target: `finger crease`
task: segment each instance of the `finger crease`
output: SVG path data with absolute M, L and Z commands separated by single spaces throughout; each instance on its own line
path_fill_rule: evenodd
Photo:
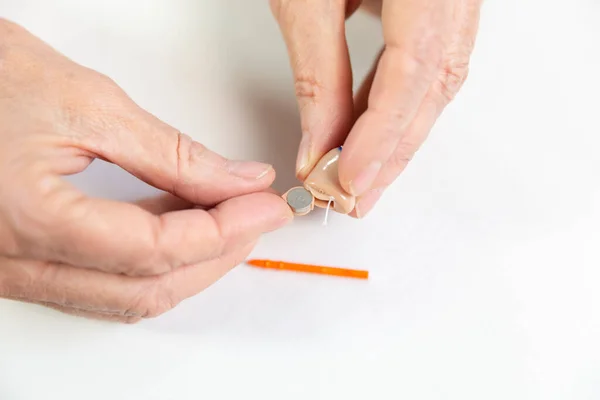
M 295 80 L 295 88 L 296 96 L 300 99 L 306 100 L 311 102 L 315 102 L 320 93 L 324 89 L 320 83 L 311 75 L 298 75 Z
M 175 177 L 171 190 L 172 193 L 175 193 L 177 189 L 178 183 L 179 181 L 180 183 L 181 175 L 181 157 L 182 135 L 183 135 L 181 132 L 177 132 L 177 137 L 175 153 L 176 151 L 176 164 Z
M 169 259 L 165 259 L 165 249 L 169 250 L 168 246 L 164 246 L 164 233 L 167 229 L 165 219 L 162 215 L 157 217 L 157 222 L 152 230 L 153 236 L 152 241 L 153 239 L 152 247 L 155 256 L 152 259 L 151 270 L 155 273 L 164 273 L 172 270 L 178 267 Z
M 214 226 L 214 230 L 216 238 L 215 239 L 216 248 L 212 250 L 214 250 L 214 257 L 221 256 L 226 249 L 226 244 L 227 242 L 223 232 L 221 226 L 216 219 L 214 214 L 218 213 L 218 209 L 216 208 L 209 211 L 212 217 L 212 222 Z

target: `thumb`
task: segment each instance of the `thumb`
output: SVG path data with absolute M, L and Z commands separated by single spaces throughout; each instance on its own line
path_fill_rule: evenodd
M 264 190 L 272 184 L 275 178 L 275 172 L 271 165 L 258 162 L 229 160 L 213 152 L 198 142 L 142 110 L 130 112 L 125 123 L 121 123 L 108 135 L 103 135 L 88 149 L 108 161 L 118 165 L 133 175 L 151 185 L 197 205 L 211 206 L 233 197 Z
M 293 71 L 296 95 L 300 112 L 302 131 L 302 139 L 299 150 L 296 169 L 298 177 L 303 180 L 322 156 L 329 150 L 342 144 L 351 127 L 353 112 L 352 85 L 352 75 L 345 35 L 345 20 L 349 6 L 350 12 L 359 4 L 355 1 L 343 2 L 336 0 L 271 0 L 271 9 L 278 22 L 288 49 L 288 53 Z

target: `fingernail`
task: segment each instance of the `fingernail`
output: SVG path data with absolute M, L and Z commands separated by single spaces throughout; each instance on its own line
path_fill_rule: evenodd
M 356 206 L 355 205 L 356 214 L 359 219 L 365 217 L 372 209 L 377 202 L 381 197 L 385 189 L 386 188 L 378 188 L 380 189 L 375 189 L 368 192 L 360 198 Z
M 238 177 L 246 179 L 260 179 L 264 177 L 272 170 L 272 166 L 267 164 L 251 161 L 228 161 L 227 168 L 230 173 Z
M 308 168 L 310 161 L 310 143 L 309 139 L 307 135 L 303 135 L 303 137 L 300 143 L 296 166 L 296 172 L 298 176 L 303 175 L 307 173 L 306 169 Z
M 371 188 L 374 181 L 378 175 L 380 170 L 382 166 L 381 162 L 377 161 L 373 161 L 367 168 L 357 175 L 354 179 L 349 182 L 349 188 L 352 195 L 357 196 L 361 195 Z

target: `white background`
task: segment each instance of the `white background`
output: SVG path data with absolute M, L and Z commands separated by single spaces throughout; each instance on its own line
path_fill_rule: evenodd
M 489 0 L 485 5 L 470 78 L 456 101 L 447 109 L 416 159 L 364 222 L 335 215 L 326 229 L 320 226 L 321 213 L 297 220 L 292 226 L 264 238 L 253 256 L 370 269 L 372 278 L 367 282 L 257 270 L 241 266 L 209 289 L 162 317 L 130 327 L 77 319 L 34 306 L 0 300 L 0 399 L 270 399 L 554 399 L 577 400 L 600 398 L 600 98 L 600 3 L 595 0 Z M 0 0 L 0 15 L 18 21 L 72 59 L 112 76 L 139 104 L 227 157 L 257 159 L 275 163 L 280 190 L 292 185 L 299 124 L 285 49 L 265 1 L 226 0 Z M 91 194 L 129 200 L 153 191 L 108 164 L 96 163 L 75 181 Z M 382 42 L 376 20 L 359 16 L 347 24 L 357 78 L 363 76 Z

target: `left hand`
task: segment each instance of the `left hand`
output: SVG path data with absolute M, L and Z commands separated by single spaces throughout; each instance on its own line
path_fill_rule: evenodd
M 379 199 L 384 189 L 391 184 L 403 170 L 424 141 L 442 111 L 458 92 L 467 76 L 469 62 L 477 31 L 482 0 L 270 0 L 271 8 L 279 23 L 286 42 L 294 74 L 296 93 L 300 110 L 303 136 L 298 155 L 297 174 L 302 181 L 323 155 L 332 148 L 344 144 L 340 159 L 339 176 L 342 188 L 359 198 L 352 216 L 364 217 Z M 360 6 L 382 17 L 385 47 L 373 69 L 354 98 L 352 91 L 352 73 L 345 35 L 345 19 Z
M 163 314 L 184 300 L 198 294 L 244 260 L 262 235 L 288 224 L 293 218 L 290 208 L 280 196 L 269 192 L 276 173 L 271 166 L 259 162 L 229 160 L 217 154 L 141 108 L 110 78 L 72 61 L 17 24 L 0 18 L 0 297 L 44 305 L 71 314 L 123 322 L 133 322 Z M 63 178 L 86 169 L 96 159 L 102 159 L 115 164 L 154 187 L 170 194 L 134 203 L 87 196 Z

